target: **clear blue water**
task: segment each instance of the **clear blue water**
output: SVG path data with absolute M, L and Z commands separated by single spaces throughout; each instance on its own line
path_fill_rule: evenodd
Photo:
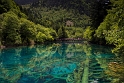
M 106 75 L 104 74 L 104 70 L 106 70 L 107 65 L 112 59 L 115 55 L 111 53 L 111 50 L 112 48 L 104 46 L 95 45 L 80 43 L 53 43 L 55 44 L 39 45 L 31 46 L 27 46 L 11 48 L 1 49 L 0 52 L 0 83 L 96 83 L 110 83 L 110 80 L 106 78 Z

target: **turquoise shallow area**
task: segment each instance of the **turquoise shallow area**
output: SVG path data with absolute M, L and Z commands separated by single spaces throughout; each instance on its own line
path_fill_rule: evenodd
M 90 44 L 78 43 L 53 43 L 55 44 L 40 45 L 30 46 L 26 46 L 11 48 L 1 49 L 0 52 L 0 83 L 96 83 L 110 83 L 110 79 L 107 79 L 105 73 L 104 75 L 104 70 L 106 70 L 107 66 L 107 64 L 111 61 L 112 61 L 115 56 L 115 55 L 111 53 L 111 50 L 112 48 L 104 46 Z

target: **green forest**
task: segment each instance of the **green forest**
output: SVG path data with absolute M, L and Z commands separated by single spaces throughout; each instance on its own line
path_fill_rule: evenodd
M 0 0 L 0 47 L 5 46 L 14 46 L 23 45 L 42 44 L 48 42 L 53 42 L 57 40 L 57 39 L 72 38 L 80 38 L 85 39 L 89 42 L 102 45 L 114 46 L 115 48 L 111 51 L 117 55 L 119 59 L 119 60 L 124 61 L 124 0 L 37 0 L 36 2 L 20 5 L 13 0 Z M 117 67 L 122 69 L 117 71 L 112 71 L 115 73 L 111 74 L 111 70 L 107 72 L 108 74 L 113 76 L 113 78 L 118 78 L 117 80 L 113 80 L 116 81 L 112 83 L 121 83 L 122 80 L 124 83 L 124 76 L 120 73 L 124 72 L 124 63 L 119 63 Z M 117 76 L 118 71 L 119 73 Z M 112 65 L 111 68 L 113 67 Z
M 33 3 L 23 5 L 19 5 L 12 0 L 8 1 L 9 0 L 1 0 L 0 3 L 1 4 L 0 7 L 1 12 L 0 13 L 0 24 L 1 24 L 0 28 L 0 32 L 1 38 L 0 37 L 1 45 L 21 45 L 38 43 L 50 42 L 55 40 L 58 38 L 85 38 L 90 41 L 93 41 L 94 35 L 93 37 L 95 31 L 91 31 L 97 29 L 96 27 L 98 27 L 103 20 L 105 16 L 107 13 L 106 9 L 110 8 L 109 7 L 109 2 L 105 2 L 104 0 L 101 2 L 95 1 L 97 0 L 91 1 L 82 0 L 72 1 L 67 1 L 65 4 L 65 1 L 61 0 L 59 2 L 56 0 L 52 1 L 46 0 L 40 0 Z M 93 27 L 92 30 L 89 30 L 91 26 Z M 97 8 L 100 6 L 100 7 L 98 10 Z M 99 13 L 98 15 L 96 14 Z M 99 18 L 100 16 L 100 20 Z

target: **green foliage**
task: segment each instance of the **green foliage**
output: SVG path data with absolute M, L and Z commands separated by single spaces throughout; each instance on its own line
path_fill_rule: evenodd
M 63 32 L 61 27 L 58 31 L 58 35 L 60 39 L 61 38 L 63 37 Z
M 117 47 L 113 49 L 112 52 L 116 54 L 118 57 L 118 55 L 123 57 L 123 58 L 120 59 L 123 59 L 123 60 L 120 61 L 124 61 L 124 58 L 123 53 L 124 55 L 124 44 L 119 44 L 121 45 L 115 46 Z
M 41 32 L 38 32 L 37 36 L 36 34 L 37 42 L 41 42 L 42 43 L 46 40 L 47 36 Z
M 83 35 L 83 37 L 89 41 L 92 41 L 93 40 L 93 36 L 94 30 L 91 30 L 93 29 L 89 26 L 90 27 L 87 27 Z
M 15 0 L 0 0 L 0 14 L 1 14 L 8 11 L 12 9 L 16 9 L 19 10 L 19 8 L 14 1 Z
M 56 33 L 53 29 L 45 28 L 45 27 L 38 24 L 39 25 L 37 25 L 30 21 L 25 19 L 20 19 L 22 20 L 21 27 L 21 36 L 24 41 L 29 42 L 31 40 L 33 40 L 37 42 L 38 43 L 44 43 L 46 41 L 53 41 L 55 37 L 56 38 L 57 38 L 57 34 Z
M 2 40 L 9 44 L 20 44 L 21 42 L 21 37 L 19 33 L 20 27 L 20 20 L 19 20 L 17 15 L 12 12 L 7 12 L 9 13 L 4 14 L 3 25 L 4 26 L 2 36 L 3 34 L 3 36 Z
M 10 11 L 14 12 L 14 13 L 20 17 L 27 18 L 27 16 L 23 13 L 21 12 L 19 6 L 13 1 L 15 0 L 1 0 L 0 3 L 0 14 Z
M 0 18 L 4 20 L 0 22 L 2 25 L 0 30 L 0 34 L 2 38 L 3 39 L 0 39 L 0 41 L 2 41 L 3 44 L 13 45 L 24 44 L 34 44 L 35 42 L 42 43 L 43 43 L 47 41 L 53 41 L 55 37 L 56 38 L 58 37 L 56 33 L 53 29 L 47 28 L 44 27 L 38 24 L 39 25 L 37 25 L 30 21 L 25 18 L 19 18 L 17 14 L 18 13 L 14 13 L 12 11 L 8 12 L 2 15 L 4 16 Z
M 120 44 L 124 44 L 124 39 L 122 38 L 124 38 L 123 34 L 124 36 L 124 31 L 122 30 L 123 31 L 115 30 L 110 30 L 106 32 L 105 38 L 109 44 L 120 45 Z
M 36 36 L 37 29 L 35 28 L 35 24 L 32 22 L 26 19 L 22 18 L 20 19 L 21 21 L 21 26 L 20 30 L 21 34 L 20 32 L 22 40 L 23 43 L 31 43 L 30 40 L 35 40 Z
M 60 7 L 68 10 L 73 9 L 77 12 L 81 13 L 81 14 L 85 12 L 87 14 L 90 12 L 86 10 L 88 10 L 90 5 L 89 6 L 90 0 L 86 1 L 88 0 L 71 0 L 65 1 L 61 0 L 57 1 L 59 0 L 52 0 L 54 1 L 48 0 L 40 0 L 32 4 L 33 7 L 39 7 L 39 6 L 43 7 L 52 8 L 52 7 L 59 8 Z
M 54 30 L 50 28 L 48 28 L 49 33 L 54 39 L 58 38 L 58 36 L 55 30 Z
M 58 7 L 55 6 L 54 8 L 54 6 L 49 8 L 49 5 L 48 7 L 41 5 L 37 5 L 42 3 L 39 2 L 38 4 L 38 2 L 33 4 L 32 5 L 27 7 L 28 6 L 23 6 L 24 11 L 28 13 L 27 14 L 30 20 L 31 20 L 36 23 L 40 24 L 46 27 L 51 27 L 57 31 L 60 27 L 57 26 L 64 25 L 65 27 L 65 22 L 69 20 L 71 20 L 74 24 L 74 26 L 79 27 L 84 27 L 84 28 L 89 25 L 91 24 L 90 19 L 88 15 L 84 13 L 85 14 L 80 14 L 77 9 L 72 8 L 74 9 L 69 8 L 68 10 L 68 8 Z M 45 0 L 44 3 L 46 2 L 46 5 L 48 5 L 46 1 Z M 64 5 L 65 3 L 63 4 L 63 1 L 61 4 Z M 56 4 L 58 2 L 57 0 Z M 84 3 L 79 3 L 82 4 Z M 54 3 L 53 5 L 55 5 Z
M 27 19 L 27 18 L 26 14 L 23 13 L 19 10 L 21 9 L 11 9 L 11 11 L 15 13 L 19 18 L 23 18 Z
M 88 34 L 92 36 L 87 37 L 89 36 L 86 37 L 86 35 L 85 36 L 84 38 L 87 38 L 92 42 L 96 43 L 99 42 L 100 44 L 104 44 L 106 42 L 103 33 L 104 35 L 103 31 L 108 24 L 109 23 L 103 23 L 101 25 L 101 21 L 102 23 L 103 21 L 107 14 L 107 9 L 110 9 L 110 2 L 107 0 L 99 0 L 101 1 L 97 0 L 94 0 L 90 2 L 89 5 L 89 9 L 90 15 L 89 16 L 91 20 L 90 21 L 86 21 L 84 22 L 88 22 L 92 23 L 88 26 L 91 26 L 92 29 L 90 30 L 94 30 L 93 29 L 95 30 L 90 32 L 92 33 Z M 97 29 L 97 28 L 101 26 L 103 28 Z M 86 30 L 87 32 L 89 31 L 87 30 Z M 87 27 L 86 25 L 85 27 Z M 85 35 L 86 33 L 85 31 Z
M 67 38 L 68 36 L 67 31 L 66 33 L 65 27 L 61 27 L 60 29 L 59 27 L 58 34 L 59 38 Z
M 37 30 L 36 41 L 36 42 L 40 43 L 44 43 L 46 41 L 53 41 L 56 37 L 57 39 L 57 34 L 54 30 L 49 28 L 45 28 L 45 27 L 38 24 L 39 25 L 36 25 Z
M 69 38 L 83 38 L 83 34 L 85 29 L 80 27 L 65 27 L 65 29 L 67 33 Z
M 124 29 L 123 31 L 124 27 L 123 20 L 124 22 L 123 17 L 124 19 L 124 11 L 122 11 L 122 7 L 124 7 L 122 3 L 123 3 L 123 0 L 118 0 L 120 1 L 112 1 L 112 5 L 113 3 L 112 8 L 112 9 L 107 12 L 109 13 L 104 20 L 100 25 L 96 31 L 96 34 L 95 35 L 99 38 L 104 38 L 107 42 L 107 43 L 116 45 L 124 43 L 123 37 L 124 39 L 123 33 L 124 35 Z
M 84 29 L 79 27 L 78 26 L 75 30 L 75 38 L 83 38 Z

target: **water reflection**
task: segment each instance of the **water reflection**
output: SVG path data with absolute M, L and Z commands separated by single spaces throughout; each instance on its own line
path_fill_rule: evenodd
M 61 43 L 56 43 L 52 44 L 43 45 L 29 46 L 31 47 L 24 46 L 26 47 L 11 48 L 0 50 L 0 83 L 110 83 L 110 79 L 106 79 L 106 74 L 105 76 L 104 72 L 107 68 L 109 63 L 110 62 L 112 57 L 114 57 L 114 54 L 111 53 L 111 48 L 102 46 L 86 44 L 70 43 L 71 44 Z

